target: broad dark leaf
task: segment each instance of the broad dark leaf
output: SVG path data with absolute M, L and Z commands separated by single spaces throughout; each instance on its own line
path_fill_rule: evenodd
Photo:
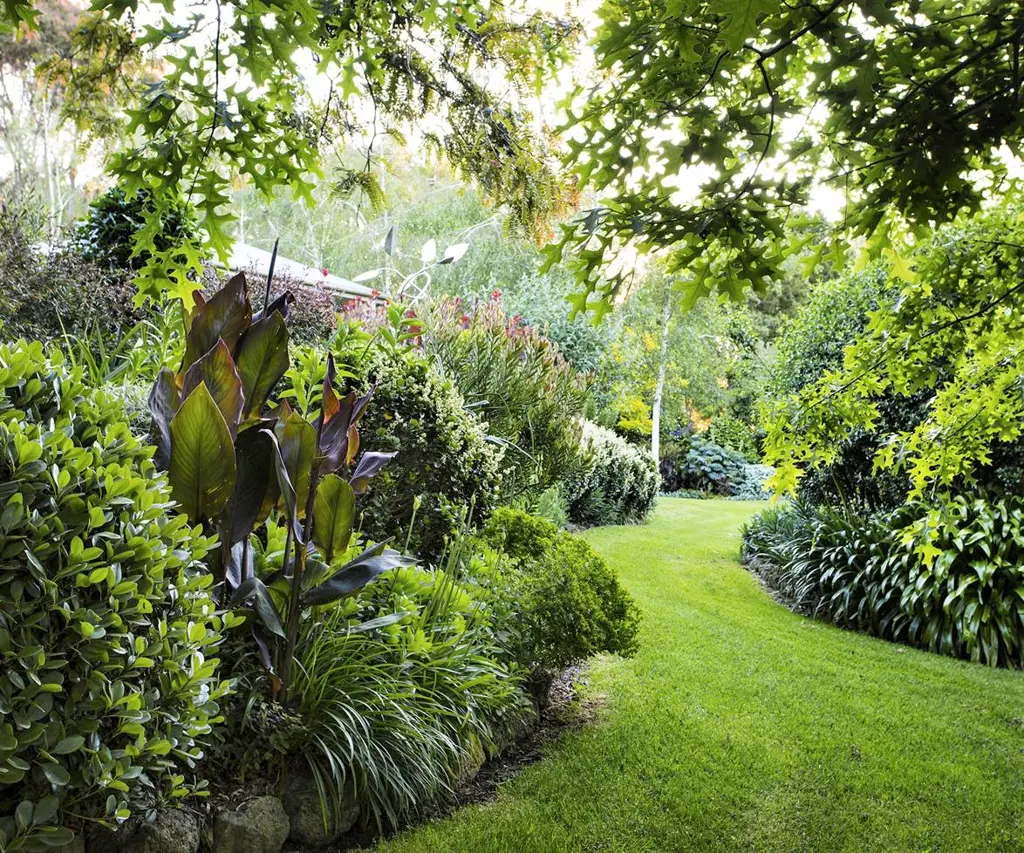
M 184 513 L 194 522 L 212 519 L 220 512 L 232 494 L 236 473 L 234 448 L 230 432 L 224 418 L 205 384 L 201 382 L 184 401 L 171 421 L 171 455 L 168 474 L 173 496 L 181 506 Z
M 316 429 L 297 412 L 291 411 L 280 419 L 275 427 L 275 433 L 282 458 L 295 493 L 295 513 L 300 518 L 304 515 L 309 491 L 309 487 L 316 447 Z
M 280 502 L 283 506 L 296 541 L 302 542 L 302 529 L 298 519 L 297 506 L 297 496 L 285 461 L 275 433 L 265 428 L 262 433 L 270 438 L 272 454 L 272 460 L 280 497 Z
M 226 343 L 219 339 L 216 344 L 187 370 L 183 378 L 182 397 L 188 397 L 199 384 L 204 383 L 221 413 L 234 439 L 244 406 L 244 395 L 241 381 L 237 368 Z
M 283 628 L 282 621 L 268 589 L 261 579 L 255 577 L 248 577 L 237 589 L 231 600 L 232 606 L 250 606 L 256 614 L 262 624 L 272 633 L 282 638 L 286 636 Z
M 233 545 L 248 535 L 269 510 L 267 498 L 269 493 L 276 493 L 277 480 L 274 465 L 274 451 L 272 435 L 268 430 L 253 427 L 240 432 L 235 443 L 236 477 L 233 492 L 224 510 L 220 536 L 229 545 Z
M 314 501 L 314 523 L 312 537 L 314 543 L 321 548 L 329 562 L 334 555 L 342 554 L 348 547 L 352 532 L 355 513 L 355 494 L 351 485 L 336 474 L 328 474 L 319 483 Z
M 276 313 L 280 315 L 286 321 L 290 312 L 290 307 L 295 301 L 295 297 L 290 291 L 286 291 L 272 301 L 267 307 L 265 311 L 261 309 L 254 314 L 253 319 L 254 324 Z
M 245 398 L 244 417 L 259 416 L 271 391 L 287 370 L 289 365 L 288 346 L 289 335 L 282 314 L 273 311 L 267 318 L 256 321 L 244 335 L 239 344 L 236 362 Z
M 414 565 L 416 561 L 386 547 L 387 542 L 376 545 L 342 567 L 328 580 L 306 591 L 301 598 L 303 605 L 320 605 L 327 604 L 353 594 L 374 580 L 384 572 L 395 568 Z
M 181 402 L 181 395 L 177 385 L 175 373 L 165 366 L 159 372 L 149 395 L 148 403 L 152 418 L 157 448 L 154 460 L 159 468 L 165 469 L 169 463 L 171 442 L 170 423 Z
M 351 479 L 351 485 L 355 492 L 360 493 L 365 491 L 370 479 L 376 476 L 385 465 L 396 456 L 396 452 L 366 452 L 360 458 Z
M 335 472 L 343 465 L 349 454 L 352 416 L 357 401 L 353 392 L 338 403 L 338 407 L 334 415 L 322 426 L 320 440 L 320 461 L 319 465 L 321 473 Z
M 244 274 L 240 273 L 235 276 L 203 306 L 198 309 L 186 337 L 186 350 L 182 371 L 186 370 L 196 361 L 216 345 L 218 339 L 222 339 L 233 354 L 242 334 L 251 326 L 252 314 Z

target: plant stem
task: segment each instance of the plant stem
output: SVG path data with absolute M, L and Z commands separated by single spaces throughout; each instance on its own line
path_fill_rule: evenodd
M 281 665 L 281 704 L 287 704 L 291 677 L 292 665 L 297 639 L 301 607 L 302 582 L 307 554 L 307 545 L 311 540 L 315 496 L 319 479 L 320 451 L 324 417 L 322 413 L 317 426 L 315 449 L 310 476 L 309 491 L 307 497 L 302 542 L 296 542 L 296 554 L 289 599 L 287 628 L 284 655 Z

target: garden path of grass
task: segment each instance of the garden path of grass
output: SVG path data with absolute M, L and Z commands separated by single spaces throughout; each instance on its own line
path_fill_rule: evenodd
M 565 737 L 545 758 L 502 787 L 495 802 L 465 809 L 447 819 L 413 829 L 376 848 L 383 853 L 507 853 L 723 851 L 985 851 L 1024 851 L 1024 675 L 943 658 L 835 629 L 793 614 L 773 601 L 738 563 L 739 528 L 757 508 L 752 504 L 662 499 L 650 525 L 593 530 L 586 537 L 616 568 L 645 613 L 641 653 L 633 660 L 601 660 L 593 666 L 590 691 L 606 698 L 596 724 Z

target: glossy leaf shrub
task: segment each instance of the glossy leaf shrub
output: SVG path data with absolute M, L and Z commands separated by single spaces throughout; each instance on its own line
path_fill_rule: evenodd
M 936 652 L 999 666 L 1024 668 L 1024 500 L 1016 497 L 946 496 L 928 506 L 913 505 L 895 512 L 862 515 L 850 510 L 814 508 L 799 504 L 769 509 L 744 530 L 744 554 L 750 566 L 797 608 L 840 625 Z
M 131 434 L 114 399 L 86 389 L 77 373 L 66 373 L 59 359 L 49 360 L 40 343 L 0 345 L 0 623 L 0 850 L 41 850 L 71 840 L 67 826 L 92 818 L 112 823 L 127 818 L 141 791 L 179 798 L 190 792 L 195 762 L 203 755 L 199 741 L 219 718 L 224 685 L 218 681 L 216 655 L 224 625 L 208 592 L 212 581 L 201 562 L 213 543 L 175 512 L 166 483 L 154 470 L 150 449 Z
M 535 676 L 555 672 L 602 652 L 630 656 L 636 651 L 640 611 L 620 583 L 615 573 L 584 539 L 558 530 L 549 521 L 515 509 L 501 508 L 492 515 L 479 538 L 506 558 L 506 569 L 493 588 L 496 597 L 505 609 L 510 648 L 516 661 Z
M 583 422 L 583 447 L 588 457 L 587 468 L 566 483 L 570 519 L 577 524 L 592 525 L 642 522 L 652 510 L 657 497 L 660 480 L 654 460 L 649 451 L 631 444 L 619 435 L 589 422 Z
M 188 249 L 201 256 L 199 228 L 194 208 L 183 199 L 171 200 L 155 219 L 151 193 L 143 189 L 129 194 L 119 187 L 113 187 L 91 204 L 85 217 L 79 222 L 73 241 L 76 249 L 86 259 L 113 269 L 136 272 L 144 268 L 153 255 L 170 258 L 183 257 Z M 136 240 L 150 248 L 136 252 Z

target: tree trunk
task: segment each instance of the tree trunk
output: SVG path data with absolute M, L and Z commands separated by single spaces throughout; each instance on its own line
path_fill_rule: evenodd
M 660 442 L 661 414 L 666 376 L 669 335 L 669 327 L 672 306 L 671 291 L 667 291 L 662 317 L 662 332 L 658 371 L 658 375 L 652 409 L 652 424 L 651 451 L 656 464 L 660 463 Z

